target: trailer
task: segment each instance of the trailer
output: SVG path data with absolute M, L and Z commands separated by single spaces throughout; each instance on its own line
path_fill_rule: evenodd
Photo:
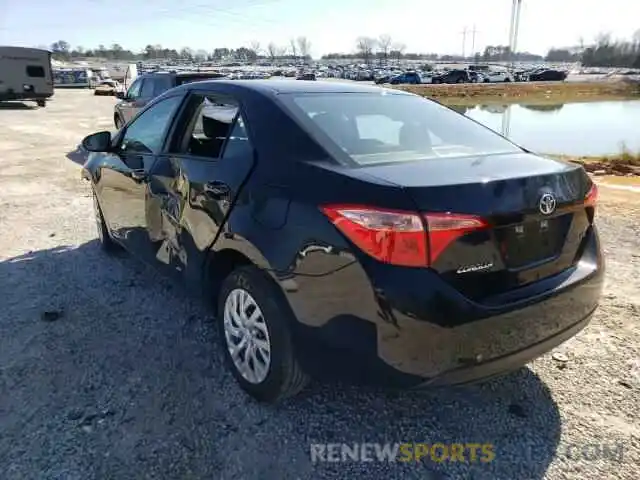
M 56 88 L 91 88 L 94 83 L 94 75 L 91 69 L 84 67 L 74 67 L 70 68 L 57 68 L 53 70 L 54 84 Z
M 54 94 L 54 86 L 51 62 L 51 52 L 45 50 L 32 48 L 9 46 L 0 46 L 0 101 L 15 100 L 35 101 L 40 108 L 46 106 L 46 101 Z

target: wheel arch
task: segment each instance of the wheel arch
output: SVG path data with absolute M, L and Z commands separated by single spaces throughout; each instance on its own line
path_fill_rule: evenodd
M 221 238 L 209 248 L 202 266 L 203 295 L 214 304 L 217 300 L 222 284 L 227 276 L 237 268 L 243 266 L 254 266 L 264 272 L 275 284 L 286 299 L 286 297 L 277 275 L 269 262 L 256 246 L 237 235 L 232 238 Z

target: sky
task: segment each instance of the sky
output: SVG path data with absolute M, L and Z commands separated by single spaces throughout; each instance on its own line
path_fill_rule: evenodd
M 263 49 L 271 42 L 284 47 L 293 38 L 305 36 L 311 41 L 311 56 L 318 57 L 327 52 L 353 52 L 358 35 L 376 37 L 386 33 L 396 42 L 406 45 L 406 52 L 456 54 L 467 53 L 483 50 L 486 45 L 508 44 L 511 0 L 208 0 L 126 0 L 0 0 L 0 45 L 47 46 L 58 40 L 65 40 L 75 47 L 93 48 L 101 44 L 108 47 L 115 43 L 134 51 L 141 51 L 148 43 L 179 49 L 186 46 L 211 51 L 217 47 L 237 48 L 258 41 Z M 579 45 L 581 39 L 588 45 L 600 32 L 609 32 L 613 38 L 630 38 L 640 27 L 640 0 L 523 0 L 517 50 L 545 54 L 549 48 Z M 465 27 L 468 32 L 463 43 Z

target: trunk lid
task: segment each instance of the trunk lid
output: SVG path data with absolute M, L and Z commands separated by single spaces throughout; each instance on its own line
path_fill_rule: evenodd
M 581 166 L 524 153 L 520 154 L 490 155 L 459 158 L 443 158 L 412 162 L 361 167 L 364 173 L 391 182 L 405 189 L 420 212 L 461 214 L 477 216 L 486 221 L 487 226 L 461 235 L 449 243 L 431 266 L 449 283 L 468 297 L 477 301 L 491 301 L 492 297 L 564 271 L 577 263 L 581 255 L 581 250 L 593 222 L 593 209 L 583 203 L 593 183 Z

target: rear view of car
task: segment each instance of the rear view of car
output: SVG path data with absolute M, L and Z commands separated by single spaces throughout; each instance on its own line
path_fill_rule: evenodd
M 329 173 L 313 175 L 331 194 L 318 206 L 329 221 L 343 235 L 365 273 L 353 277 L 348 286 L 355 300 L 344 304 L 345 312 L 380 312 L 375 348 L 380 358 L 403 373 L 429 383 L 460 383 L 487 377 L 517 368 L 582 330 L 598 303 L 603 281 L 603 262 L 594 220 L 597 189 L 581 167 L 529 154 L 482 126 L 446 108 L 414 95 L 384 94 L 295 96 L 289 104 L 301 121 L 320 130 L 318 138 L 344 167 L 330 169 L 354 180 L 347 191 L 331 185 Z
M 597 306 L 603 286 L 604 263 L 595 222 L 598 190 L 582 167 L 531 154 L 465 116 L 432 101 L 397 90 L 341 82 L 221 81 L 184 85 L 160 97 L 112 139 L 109 131 L 87 136 L 82 144 L 92 153 L 84 167 L 93 185 L 99 238 L 104 249 L 111 252 L 116 241 L 215 301 L 224 360 L 240 386 L 257 400 L 273 402 L 299 392 L 314 369 L 334 365 L 345 371 L 354 365 L 374 378 L 406 386 L 465 383 L 515 370 L 575 335 L 586 325 Z M 131 149 L 129 170 L 113 160 L 115 151 L 125 154 Z M 146 125 L 141 141 L 129 141 L 137 135 L 136 122 Z M 149 131 L 160 132 L 148 148 L 144 142 Z

